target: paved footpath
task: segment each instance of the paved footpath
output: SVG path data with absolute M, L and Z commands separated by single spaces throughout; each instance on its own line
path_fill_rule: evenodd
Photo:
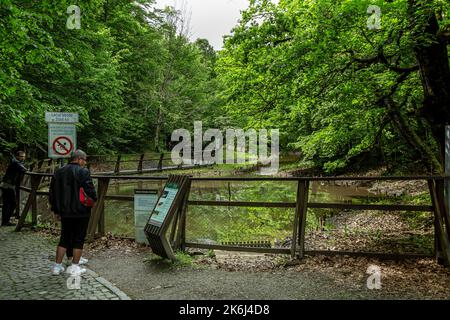
M 65 273 L 58 275 L 51 275 L 52 258 L 55 254 L 56 245 L 49 240 L 30 231 L 14 232 L 14 227 L 0 227 L 0 300 L 10 299 L 14 300 L 33 299 L 58 300 L 62 299 L 89 300 L 129 300 L 129 297 L 105 279 L 101 277 L 87 267 L 87 272 L 81 276 L 80 289 L 69 289 L 67 284 L 69 275 Z

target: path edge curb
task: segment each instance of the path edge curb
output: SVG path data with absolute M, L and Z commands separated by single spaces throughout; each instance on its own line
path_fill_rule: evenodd
M 132 300 L 131 298 L 118 288 L 115 286 L 110 282 L 104 278 L 95 273 L 94 271 L 90 270 L 86 270 L 86 273 L 89 274 L 94 277 L 94 279 L 106 287 L 110 290 L 116 295 L 118 296 L 120 300 Z

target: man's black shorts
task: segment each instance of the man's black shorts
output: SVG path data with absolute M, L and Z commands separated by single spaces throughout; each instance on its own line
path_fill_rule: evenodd
M 82 218 L 61 218 L 61 235 L 60 239 L 59 246 L 66 248 L 83 249 L 84 242 L 86 235 L 89 222 L 89 217 L 84 217 Z

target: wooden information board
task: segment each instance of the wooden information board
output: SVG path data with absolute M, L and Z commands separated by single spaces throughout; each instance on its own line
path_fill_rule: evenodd
M 173 249 L 166 236 L 167 230 L 173 219 L 173 231 L 175 229 L 178 217 L 183 210 L 183 206 L 186 204 L 189 181 L 189 177 L 182 175 L 179 176 L 171 175 L 168 180 L 160 196 L 157 201 L 155 206 L 145 227 L 144 231 L 150 246 L 155 254 L 168 259 L 175 260 Z

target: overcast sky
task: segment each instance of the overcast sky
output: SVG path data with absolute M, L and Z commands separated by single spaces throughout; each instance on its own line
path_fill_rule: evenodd
M 188 16 L 190 12 L 190 37 L 192 41 L 198 38 L 206 38 L 215 49 L 218 50 L 222 49 L 223 36 L 229 34 L 232 28 L 237 24 L 240 17 L 240 11 L 248 7 L 249 0 L 184 0 L 186 4 L 186 9 Z M 168 5 L 173 6 L 177 9 L 182 9 L 183 0 L 156 0 L 156 8 L 162 8 Z

